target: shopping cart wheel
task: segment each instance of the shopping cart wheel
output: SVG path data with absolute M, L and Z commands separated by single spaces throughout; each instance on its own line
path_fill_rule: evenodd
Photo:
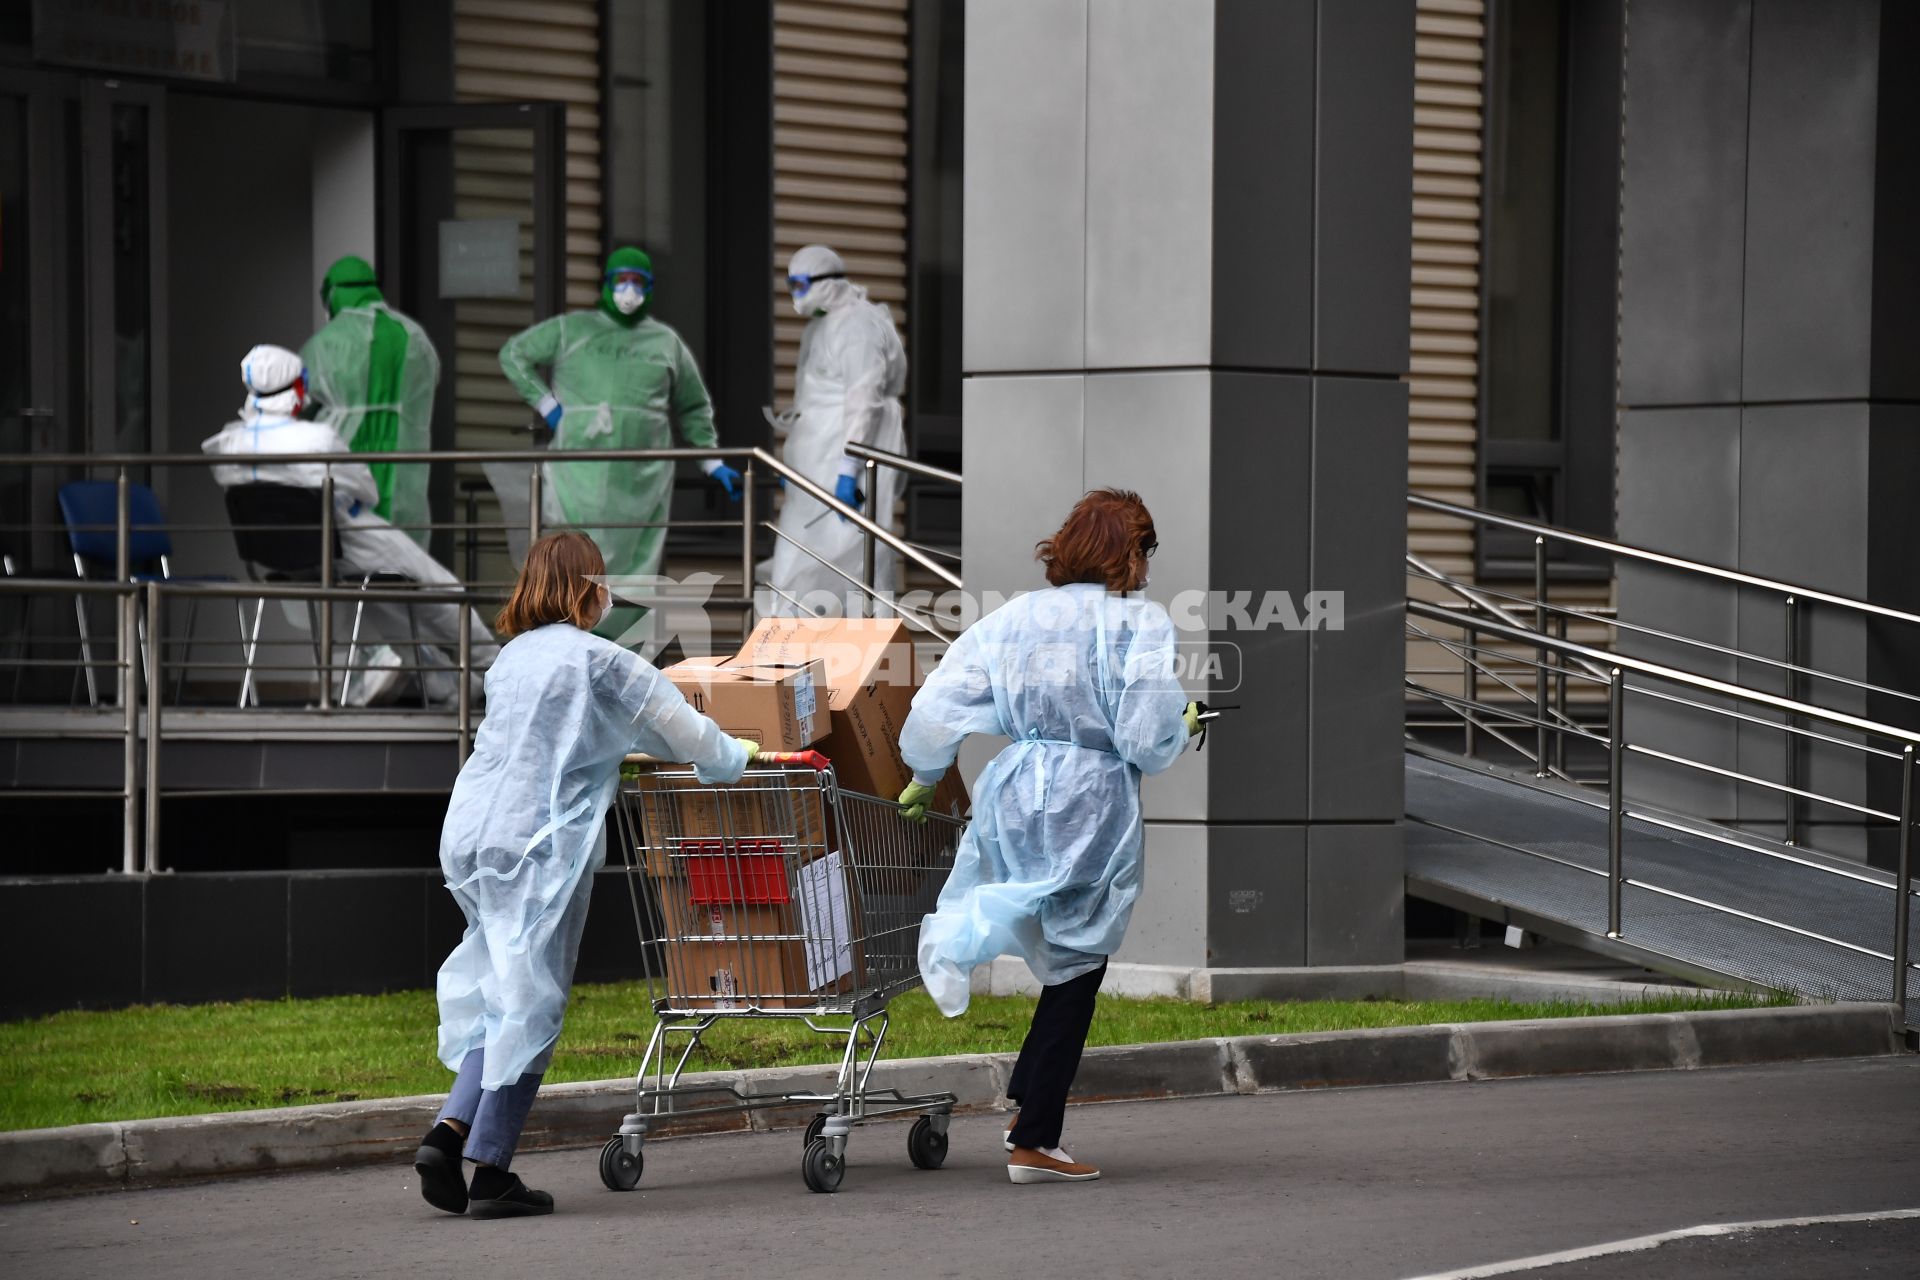
M 820 1137 L 828 1118 L 828 1113 L 821 1112 L 811 1119 L 806 1128 L 802 1146 L 810 1146 L 816 1138 Z
M 910 1158 L 915 1167 L 925 1170 L 939 1169 L 947 1156 L 949 1143 L 947 1134 L 934 1131 L 929 1117 L 921 1116 L 915 1121 L 908 1134 L 908 1150 Z
M 643 1156 L 639 1153 L 630 1153 L 626 1151 L 623 1138 L 616 1136 L 608 1140 L 602 1150 L 599 1165 L 600 1174 L 604 1185 L 611 1191 L 631 1191 L 639 1184 L 643 1171 Z
M 803 1178 L 810 1190 L 821 1193 L 832 1193 L 838 1189 L 844 1175 L 844 1158 L 832 1154 L 831 1143 L 826 1138 L 817 1138 L 808 1144 L 803 1159 Z

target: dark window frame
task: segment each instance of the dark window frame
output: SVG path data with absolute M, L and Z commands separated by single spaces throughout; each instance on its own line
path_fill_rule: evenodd
M 1561 117 L 1556 179 L 1552 400 L 1556 430 L 1551 441 L 1500 439 L 1489 436 L 1491 322 L 1490 249 L 1496 235 L 1491 164 L 1494 136 L 1507 105 L 1495 96 L 1494 34 L 1513 0 L 1489 0 L 1485 17 L 1488 44 L 1482 119 L 1480 340 L 1476 374 L 1476 502 L 1490 508 L 1494 486 L 1511 481 L 1533 484 L 1544 508 L 1531 518 L 1607 538 L 1614 532 L 1615 363 L 1617 346 L 1618 174 L 1624 0 L 1563 0 L 1560 64 Z M 1476 572 L 1481 579 L 1531 578 L 1535 570 L 1531 539 L 1515 532 L 1481 528 L 1475 539 Z M 1549 543 L 1549 576 L 1565 580 L 1606 579 L 1612 567 L 1599 553 Z

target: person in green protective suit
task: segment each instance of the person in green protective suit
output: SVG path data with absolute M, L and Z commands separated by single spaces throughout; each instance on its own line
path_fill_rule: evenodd
M 433 400 L 440 373 L 440 359 L 419 323 L 386 305 L 371 264 L 350 254 L 332 263 L 321 284 L 321 298 L 331 318 L 302 348 L 311 396 L 319 405 L 321 419 L 332 425 L 354 453 L 430 450 Z M 375 513 L 405 531 L 424 550 L 429 540 L 428 521 L 428 465 L 370 464 L 380 495 Z
M 499 352 L 506 376 L 554 431 L 554 450 L 656 449 L 672 447 L 672 421 L 690 447 L 714 447 L 717 442 L 712 403 L 690 350 L 676 331 L 649 315 L 653 282 L 650 258 L 638 248 L 622 247 L 608 256 L 598 308 L 553 316 L 512 337 Z M 661 523 L 667 519 L 674 475 L 673 462 L 549 463 L 543 466 L 542 522 L 580 527 L 603 550 L 609 577 L 652 576 L 659 573 L 666 529 L 606 526 Z M 630 643 L 646 640 L 645 610 L 629 606 L 613 608 L 597 629 L 598 634 Z M 738 471 L 710 458 L 702 468 L 737 501 L 742 487 Z M 541 381 L 539 366 L 550 368 L 550 381 Z

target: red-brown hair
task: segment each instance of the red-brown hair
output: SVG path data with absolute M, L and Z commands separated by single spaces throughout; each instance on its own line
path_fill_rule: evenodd
M 594 542 L 585 534 L 575 531 L 548 534 L 532 544 L 511 596 L 496 618 L 496 633 L 504 640 L 555 622 L 564 621 L 588 631 L 598 622 L 598 586 L 590 576 L 606 574 L 603 556 Z
M 1036 557 L 1045 565 L 1047 581 L 1055 587 L 1076 583 L 1100 583 L 1116 593 L 1138 590 L 1147 575 L 1146 559 L 1156 540 L 1153 520 L 1137 493 L 1112 488 L 1090 491 L 1076 504 L 1059 530 L 1036 547 Z

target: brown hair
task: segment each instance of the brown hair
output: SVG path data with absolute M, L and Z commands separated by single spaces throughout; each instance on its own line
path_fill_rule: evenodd
M 1146 559 L 1157 542 L 1152 518 L 1136 492 L 1109 488 L 1090 491 L 1077 503 L 1059 530 L 1036 547 L 1036 557 L 1044 563 L 1048 582 L 1055 587 L 1076 583 L 1100 583 L 1116 593 L 1138 590 L 1147 574 Z
M 496 632 L 505 640 L 551 623 L 563 621 L 589 631 L 597 622 L 599 585 L 590 580 L 592 575 L 605 575 L 604 558 L 595 543 L 584 533 L 571 531 L 548 534 L 532 544 L 511 596 L 496 618 Z

